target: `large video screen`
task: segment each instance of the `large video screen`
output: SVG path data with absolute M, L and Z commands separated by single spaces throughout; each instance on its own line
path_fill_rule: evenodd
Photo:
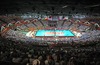
M 38 30 L 35 35 L 36 36 L 76 36 L 69 30 Z

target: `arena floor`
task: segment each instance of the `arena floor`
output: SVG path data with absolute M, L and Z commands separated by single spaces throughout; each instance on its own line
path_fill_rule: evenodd
M 75 36 L 74 33 L 73 33 L 69 30 L 40 30 L 36 31 L 36 32 L 35 36 L 43 36 L 41 37 L 46 36 L 64 36 L 68 37 L 72 36 L 70 37 Z

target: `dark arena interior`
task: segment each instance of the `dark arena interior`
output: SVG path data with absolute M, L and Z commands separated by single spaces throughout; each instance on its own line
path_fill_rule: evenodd
M 99 0 L 0 0 L 0 46 L 0 65 L 100 65 L 100 4 Z

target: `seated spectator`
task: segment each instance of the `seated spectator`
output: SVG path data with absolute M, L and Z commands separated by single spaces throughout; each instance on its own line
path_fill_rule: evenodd
M 32 64 L 33 65 L 40 65 L 40 59 L 39 61 L 38 56 L 35 56 L 33 61 Z

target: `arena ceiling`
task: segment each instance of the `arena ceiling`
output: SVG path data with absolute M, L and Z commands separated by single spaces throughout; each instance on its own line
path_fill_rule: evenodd
M 91 1 L 93 0 L 2 0 L 0 3 L 0 14 L 4 14 L 19 13 L 23 13 L 32 12 L 39 13 L 54 14 L 67 14 L 80 13 L 84 13 L 88 14 L 95 13 L 100 13 L 99 10 L 100 12 L 100 4 L 99 0 L 97 1 L 98 0 Z

